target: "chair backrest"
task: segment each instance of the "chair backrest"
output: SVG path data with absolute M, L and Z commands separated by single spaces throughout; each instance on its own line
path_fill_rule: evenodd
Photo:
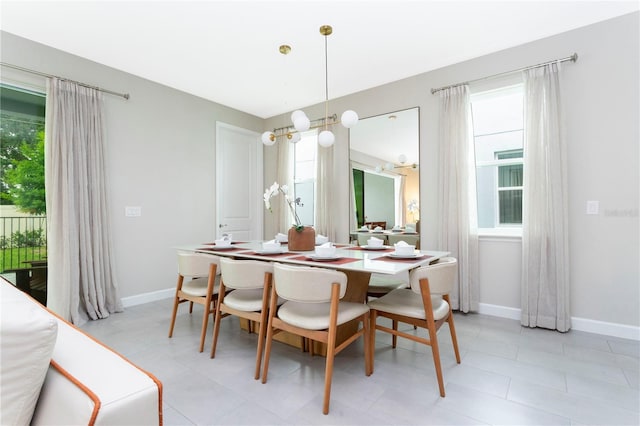
M 322 268 L 295 266 L 285 265 L 276 263 L 273 268 L 274 270 L 274 285 L 277 293 L 281 298 L 297 302 L 317 303 L 328 302 L 331 300 L 331 291 L 333 283 L 340 283 L 340 289 L 339 297 L 343 298 L 346 291 L 347 277 L 343 272 Z
M 457 259 L 450 257 L 443 257 L 433 264 L 420 267 L 414 270 L 410 274 L 410 283 L 412 291 L 419 294 L 421 293 L 419 280 L 425 278 L 429 279 L 429 287 L 432 294 L 439 295 L 448 294 L 453 290 L 453 286 L 457 272 Z
M 419 235 L 396 234 L 389 234 L 388 237 L 389 245 L 391 245 L 395 244 L 400 241 L 405 241 L 407 244 L 417 246 L 419 242 Z
M 264 281 L 265 273 L 273 273 L 273 263 L 255 260 L 237 260 L 226 258 L 221 258 L 220 261 L 222 279 L 225 287 L 236 289 L 256 289 L 264 287 Z
M 217 256 L 207 254 L 193 253 L 178 253 L 178 266 L 179 274 L 185 277 L 197 278 L 200 277 L 207 277 L 209 274 L 210 264 L 215 262 L 218 266 L 216 275 L 220 274 L 220 258 Z
M 357 235 L 358 244 L 359 246 L 363 246 L 368 245 L 368 240 L 373 237 L 384 240 L 384 244 L 386 244 L 386 241 L 387 237 L 383 234 L 360 233 L 359 233 Z

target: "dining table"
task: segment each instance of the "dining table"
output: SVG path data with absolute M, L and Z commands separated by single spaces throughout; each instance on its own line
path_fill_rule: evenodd
M 263 250 L 263 241 L 255 240 L 253 241 L 234 241 L 226 247 L 216 245 L 213 241 L 181 245 L 174 248 L 180 252 L 193 252 L 237 259 L 247 259 L 332 269 L 345 273 L 347 277 L 347 289 L 342 300 L 352 302 L 367 303 L 367 291 L 371 274 L 378 274 L 389 276 L 406 274 L 413 269 L 435 262 L 440 258 L 448 256 L 450 252 L 430 250 L 416 250 L 410 255 L 397 255 L 393 246 L 370 247 L 346 244 L 333 244 L 336 248 L 335 255 L 324 257 L 316 256 L 315 251 L 290 251 L 286 243 L 282 243 L 278 250 Z M 358 324 L 356 322 L 352 324 L 344 324 L 339 327 L 337 339 L 339 341 L 349 335 Z M 283 337 L 284 342 L 299 347 L 298 341 L 290 341 Z M 324 349 L 321 345 L 317 349 L 314 345 L 314 353 L 324 353 Z

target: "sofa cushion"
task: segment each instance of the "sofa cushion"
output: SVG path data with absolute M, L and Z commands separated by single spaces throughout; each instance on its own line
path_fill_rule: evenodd
M 0 280 L 0 425 L 28 425 L 31 421 L 40 392 L 48 370 L 57 335 L 57 322 L 43 306 L 1 277 Z

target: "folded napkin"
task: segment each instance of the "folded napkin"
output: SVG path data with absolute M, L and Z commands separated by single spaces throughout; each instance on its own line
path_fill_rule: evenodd
M 272 239 L 274 240 L 264 241 L 263 244 L 273 244 L 277 243 L 277 240 L 276 239 Z
M 373 236 L 369 238 L 369 240 L 378 241 L 383 241 L 383 240 Z
M 315 238 L 315 243 L 318 244 L 323 244 L 328 242 L 328 238 L 329 237 L 318 234 Z
M 322 244 L 318 247 L 332 247 L 333 245 L 333 243 L 331 242 L 327 242 Z
M 364 225 L 359 229 L 362 230 L 368 230 L 369 228 L 365 225 Z
M 288 240 L 288 235 L 286 234 L 281 233 L 277 233 L 275 236 L 275 240 L 278 242 L 287 242 Z
M 396 246 L 401 246 L 401 247 L 405 246 L 409 246 L 409 244 L 404 241 L 401 240 L 399 241 L 393 245 Z
M 373 229 L 376 231 L 382 231 L 383 229 L 379 226 L 378 226 Z

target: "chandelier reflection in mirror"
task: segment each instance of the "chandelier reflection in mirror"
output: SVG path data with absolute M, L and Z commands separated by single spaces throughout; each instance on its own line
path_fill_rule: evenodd
M 324 147 L 329 147 L 333 145 L 335 141 L 335 137 L 332 131 L 329 130 L 329 126 L 337 123 L 337 114 L 329 116 L 328 109 L 329 98 L 328 85 L 328 36 L 332 34 L 332 27 L 328 25 L 324 25 L 320 27 L 320 34 L 324 36 L 325 40 L 325 117 L 311 121 L 306 114 L 301 110 L 294 111 L 291 115 L 291 120 L 293 124 L 293 129 L 289 127 L 280 128 L 264 132 L 261 137 L 261 141 L 268 146 L 273 145 L 279 139 L 283 139 L 295 143 L 300 140 L 300 133 L 313 128 L 323 128 L 318 137 L 318 143 Z M 357 113 L 351 110 L 347 110 L 341 116 L 340 124 L 349 129 L 359 122 Z M 286 56 L 291 50 L 290 46 L 286 45 L 279 46 L 279 52 Z

